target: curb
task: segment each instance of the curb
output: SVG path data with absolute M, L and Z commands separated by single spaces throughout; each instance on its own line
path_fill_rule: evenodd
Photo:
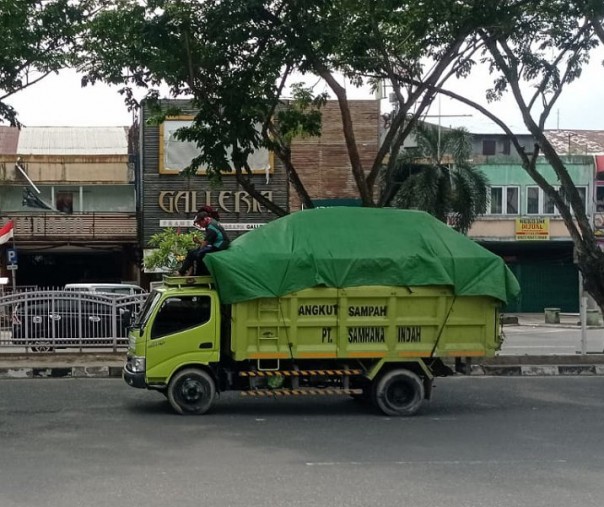
M 472 365 L 470 375 L 473 376 L 573 376 L 604 376 L 604 364 L 594 364 L 572 365 L 568 364 L 566 365 Z
M 544 376 L 604 376 L 604 364 L 563 364 L 553 365 L 547 364 L 535 365 L 527 364 L 523 365 L 515 364 L 500 365 L 472 364 L 469 376 L 525 376 L 529 377 Z M 122 378 L 122 366 L 75 366 L 73 367 L 28 367 L 0 368 L 0 379 L 71 378 Z
M 24 378 L 28 379 L 37 378 L 110 378 L 121 377 L 122 373 L 122 366 L 75 366 L 71 367 L 10 367 L 0 368 L 0 379 L 17 379 Z
M 90 355 L 76 354 L 65 354 L 60 357 L 48 356 L 0 355 L 0 379 L 71 378 L 121 378 L 125 357 L 123 353 Z M 476 363 L 470 363 L 470 376 L 604 376 L 604 354 L 590 354 L 588 355 L 536 355 L 530 356 L 502 355 L 489 358 L 476 358 Z
M 530 323 L 526 322 L 524 323 L 510 324 L 506 324 L 505 327 L 511 326 L 514 327 L 549 328 L 581 330 L 581 326 L 574 324 L 557 324 L 535 323 Z M 604 329 L 604 326 L 600 325 L 591 325 L 586 327 L 587 330 L 593 330 Z

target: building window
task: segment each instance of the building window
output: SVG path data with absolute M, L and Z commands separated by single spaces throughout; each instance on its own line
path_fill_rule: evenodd
M 161 338 L 170 335 L 174 335 L 189 330 L 207 323 L 210 319 L 211 315 L 211 301 L 209 296 L 180 296 L 167 298 L 162 304 L 153 324 L 151 331 L 151 339 Z
M 510 155 L 511 151 L 511 144 L 509 139 L 504 139 L 503 143 L 502 154 L 506 155 Z
M 490 210 L 490 214 L 494 214 L 517 215 L 519 211 L 519 187 L 511 187 L 491 187 Z
M 530 215 L 559 215 L 559 212 L 552 199 L 543 192 L 543 190 L 536 186 L 527 187 L 527 208 L 526 213 Z M 585 208 L 587 191 L 587 187 L 583 186 L 576 187 Z M 558 191 L 559 191 L 559 187 L 553 187 Z M 564 200 L 568 203 L 568 200 Z
M 543 214 L 548 214 L 552 215 L 557 213 L 557 209 L 556 208 L 553 200 L 544 192 L 542 192 L 543 202 Z
M 56 195 L 55 204 L 56 209 L 61 212 L 69 214 L 73 213 L 73 192 L 58 191 Z
M 596 207 L 597 205 L 596 211 L 600 212 L 604 211 L 604 186 L 598 186 L 596 189 Z
M 540 191 L 539 187 L 527 187 L 527 209 L 526 214 L 540 214 L 540 199 L 539 199 L 541 191 Z
M 496 142 L 495 140 L 491 140 L 483 139 L 482 144 L 482 154 L 485 155 L 495 155 L 496 153 Z

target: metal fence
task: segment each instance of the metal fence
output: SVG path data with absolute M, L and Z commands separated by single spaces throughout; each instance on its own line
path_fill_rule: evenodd
M 29 290 L 0 295 L 0 350 L 29 352 L 78 351 L 97 349 L 118 351 L 127 347 L 127 330 L 124 315 L 127 310 L 133 317 L 140 309 L 148 294 L 125 295 L 116 295 L 60 290 Z

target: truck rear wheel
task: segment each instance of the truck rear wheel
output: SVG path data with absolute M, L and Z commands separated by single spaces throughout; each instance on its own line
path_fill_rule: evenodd
M 423 383 L 419 376 L 409 370 L 403 369 L 398 369 L 387 372 L 379 378 L 374 386 L 373 395 L 373 401 L 377 408 L 387 415 L 392 416 L 410 416 L 417 412 L 421 405 L 425 393 Z
M 173 377 L 168 386 L 167 393 L 167 397 L 172 407 L 177 413 L 185 415 L 200 415 L 205 413 L 210 407 L 214 399 L 216 392 L 214 380 L 208 373 L 200 369 L 192 368 L 188 368 L 179 372 Z

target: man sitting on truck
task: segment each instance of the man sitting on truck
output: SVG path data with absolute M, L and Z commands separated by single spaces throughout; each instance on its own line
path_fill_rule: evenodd
M 182 265 L 178 271 L 181 276 L 189 275 L 196 262 L 197 266 L 195 274 L 199 274 L 202 269 L 202 261 L 206 254 L 227 249 L 230 243 L 230 241 L 224 229 L 217 220 L 213 219 L 207 211 L 201 211 L 196 216 L 194 220 L 194 227 L 205 230 L 205 236 L 203 240 L 196 237 L 193 240 L 200 245 L 198 248 L 190 250 L 184 260 Z

